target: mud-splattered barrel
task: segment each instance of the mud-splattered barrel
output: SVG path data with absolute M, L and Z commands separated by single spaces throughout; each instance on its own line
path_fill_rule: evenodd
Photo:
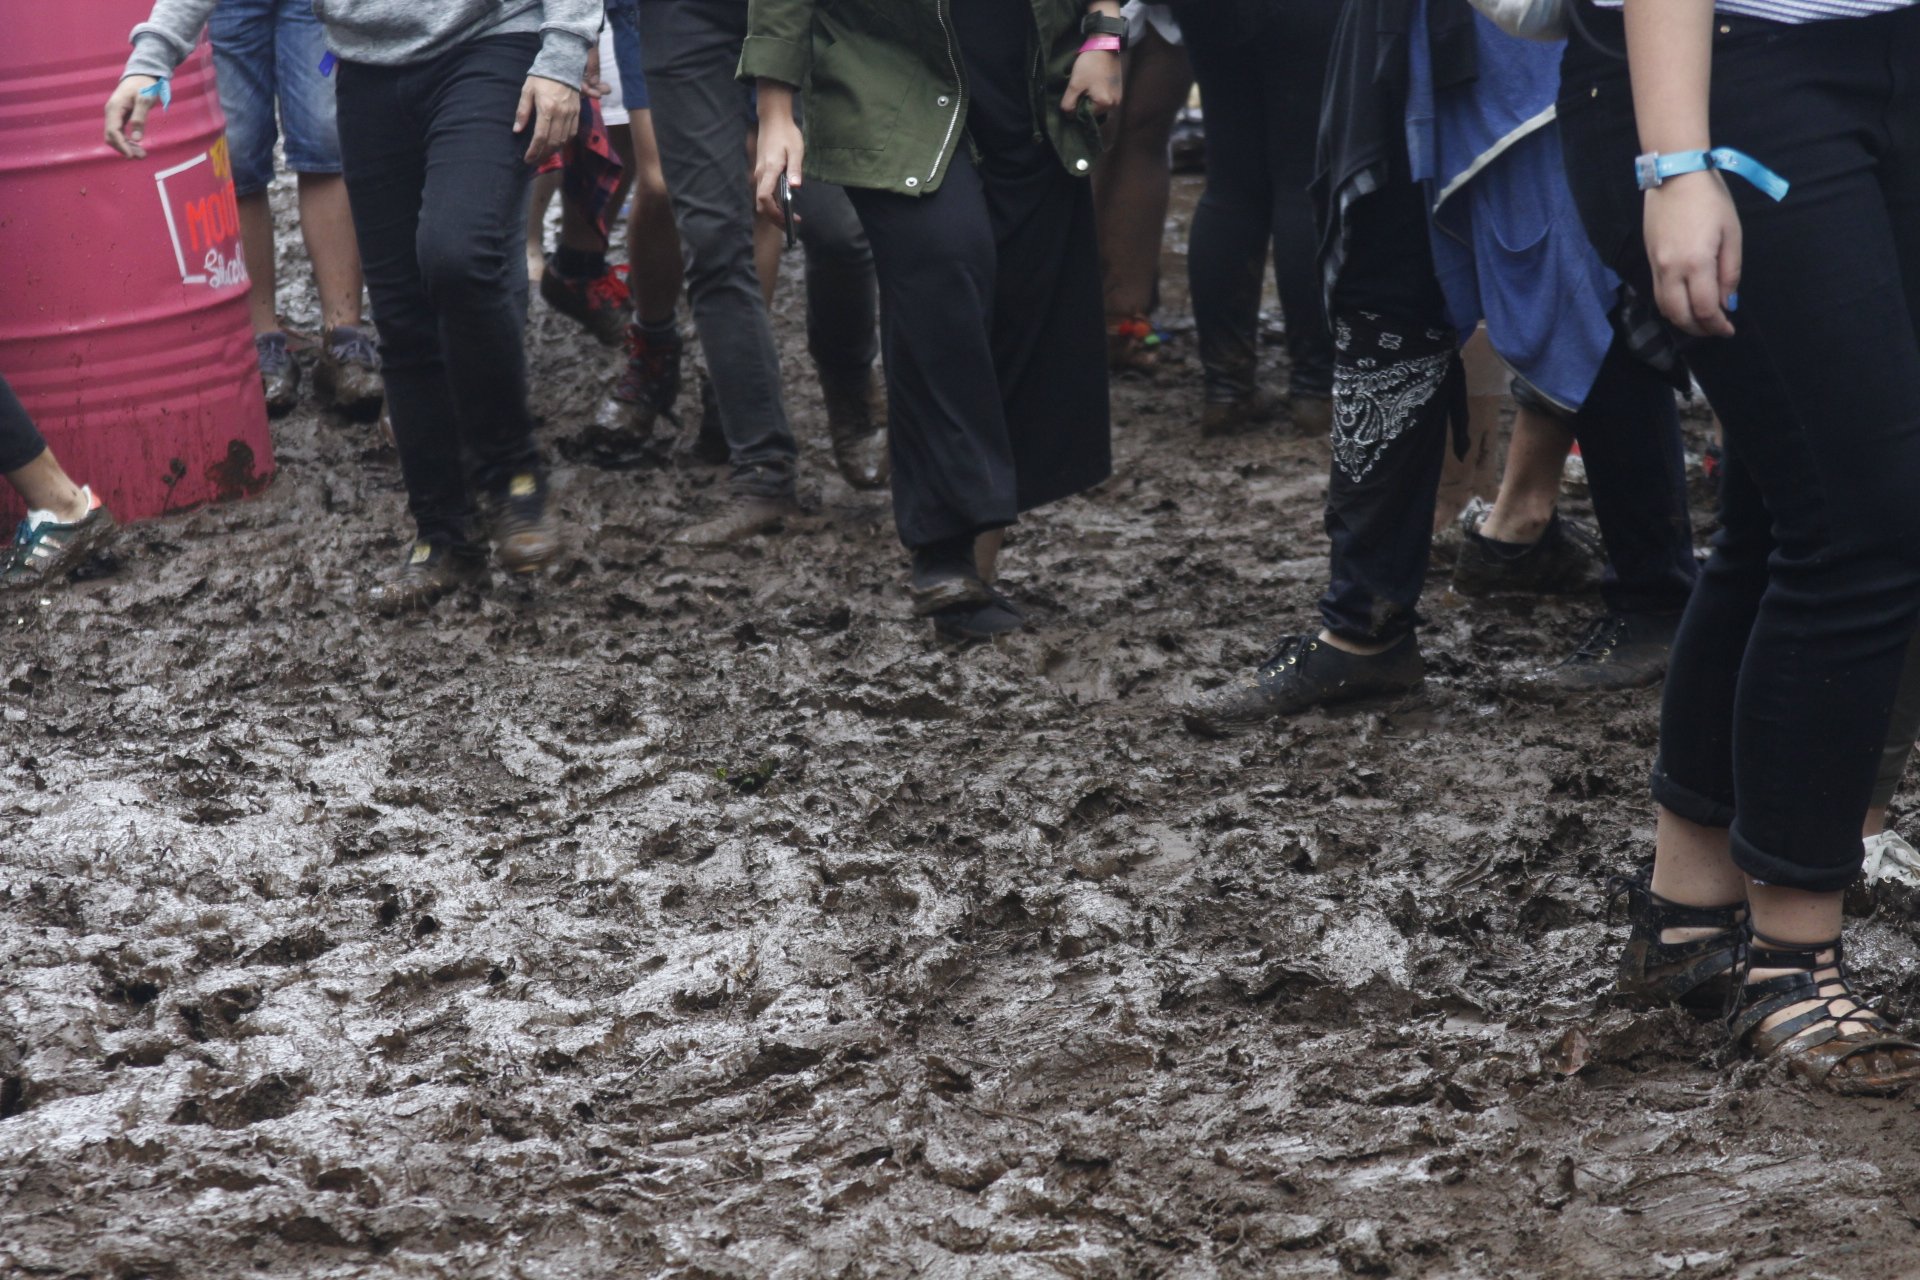
M 150 116 L 146 160 L 128 161 L 103 143 L 104 102 L 128 55 L 127 33 L 150 10 L 151 0 L 8 3 L 0 56 L 0 367 L 69 473 L 94 487 L 121 519 L 141 519 L 259 492 L 274 469 L 246 302 L 247 279 L 211 56 L 204 44 L 178 69 L 170 109 Z M 0 514 L 9 528 L 20 510 L 9 487 L 0 484 Z

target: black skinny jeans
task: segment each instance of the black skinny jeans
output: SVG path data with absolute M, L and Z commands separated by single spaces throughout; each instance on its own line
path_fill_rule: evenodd
M 46 449 L 46 444 L 21 403 L 4 378 L 0 376 L 0 474 L 7 474 L 20 469 L 36 459 Z
M 512 131 L 517 102 L 540 43 L 534 34 L 509 34 L 468 41 L 427 62 L 395 67 L 340 62 L 336 86 L 343 166 L 366 279 L 378 324 L 388 405 L 413 515 L 423 541 L 470 548 L 478 537 L 469 475 L 482 492 L 498 492 L 517 474 L 541 470 L 528 403 L 527 367 L 523 339 L 525 260 L 522 243 L 525 201 L 531 171 L 524 159 L 526 136 Z
M 1677 637 L 1665 693 L 1654 798 L 1697 824 L 1730 827 L 1734 861 L 1755 880 L 1812 891 L 1840 891 L 1856 876 L 1862 858 L 1859 830 L 1888 731 L 1892 704 L 1920 611 L 1920 506 L 1911 495 L 1920 471 L 1920 14 L 1920 9 L 1795 27 L 1718 17 L 1711 96 L 1714 143 L 1749 152 L 1793 184 L 1777 205 L 1737 178 L 1727 180 L 1743 222 L 1744 264 L 1734 338 L 1690 343 L 1686 357 L 1726 425 L 1723 525 Z M 1637 146 L 1628 81 L 1619 62 L 1578 42 L 1564 63 L 1561 120 L 1569 173 L 1597 246 L 1630 280 L 1649 281 L 1630 163 Z M 1588 27 L 1618 48 L 1619 20 L 1585 10 Z
M 1314 175 L 1323 83 L 1339 9 L 1338 0 L 1207 0 L 1179 5 L 1178 14 L 1206 112 L 1207 181 L 1193 221 L 1189 254 L 1190 287 L 1209 400 L 1235 400 L 1253 391 L 1258 354 L 1259 308 L 1269 241 L 1285 323 L 1293 393 L 1327 395 L 1331 389 L 1333 357 L 1316 257 L 1318 241 L 1314 208 L 1307 189 Z

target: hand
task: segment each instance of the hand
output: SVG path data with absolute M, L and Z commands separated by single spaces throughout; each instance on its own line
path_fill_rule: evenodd
M 774 223 L 784 225 L 784 214 L 778 194 L 779 178 L 785 173 L 791 190 L 798 190 L 802 184 L 805 147 L 804 137 L 794 118 L 791 87 L 762 81 L 760 85 L 758 142 L 754 173 L 757 210 L 761 216 Z
M 148 155 L 143 145 L 146 119 L 155 99 L 142 95 L 142 91 L 158 83 L 155 77 L 143 75 L 130 75 L 121 79 L 105 105 L 105 141 L 118 153 L 130 159 L 143 159 Z
M 1695 336 L 1728 337 L 1735 332 L 1729 313 L 1733 310 L 1742 268 L 1742 227 L 1722 176 L 1712 170 L 1674 177 L 1645 193 L 1644 236 L 1654 279 L 1655 298 L 1663 315 L 1680 329 Z
M 601 78 L 601 68 L 599 47 L 590 48 L 582 85 L 582 92 L 587 96 L 597 100 L 606 96 L 611 90 L 611 85 Z
M 1118 107 L 1123 97 L 1123 63 L 1119 53 L 1095 50 L 1081 53 L 1076 59 L 1068 86 L 1060 105 L 1061 112 L 1071 114 L 1076 112 L 1083 98 L 1090 100 L 1097 115 L 1104 115 Z
M 530 165 L 540 165 L 572 140 L 577 127 L 580 110 L 580 92 L 578 88 L 538 76 L 528 76 L 520 98 L 514 124 L 514 133 L 529 132 L 529 143 L 524 160 Z

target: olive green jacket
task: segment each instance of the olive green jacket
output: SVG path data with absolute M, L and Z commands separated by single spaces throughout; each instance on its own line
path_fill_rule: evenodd
M 819 181 L 923 195 L 937 189 L 957 148 L 964 145 L 968 90 L 950 14 L 950 4 L 966 0 L 750 0 L 749 30 L 738 69 L 741 79 L 764 78 L 800 87 L 807 140 L 805 172 Z M 1037 27 L 1033 85 L 1035 115 L 1069 173 L 1087 176 L 1100 149 L 1099 131 L 1088 103 L 1074 116 L 1059 111 L 1082 40 L 1079 26 L 1088 0 L 1031 0 Z

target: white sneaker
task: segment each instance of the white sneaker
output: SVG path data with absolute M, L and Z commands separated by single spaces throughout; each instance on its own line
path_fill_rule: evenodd
M 1877 835 L 1865 837 L 1863 843 L 1865 851 L 1864 877 L 1869 886 L 1886 881 L 1920 889 L 1920 852 L 1895 831 L 1887 830 Z

